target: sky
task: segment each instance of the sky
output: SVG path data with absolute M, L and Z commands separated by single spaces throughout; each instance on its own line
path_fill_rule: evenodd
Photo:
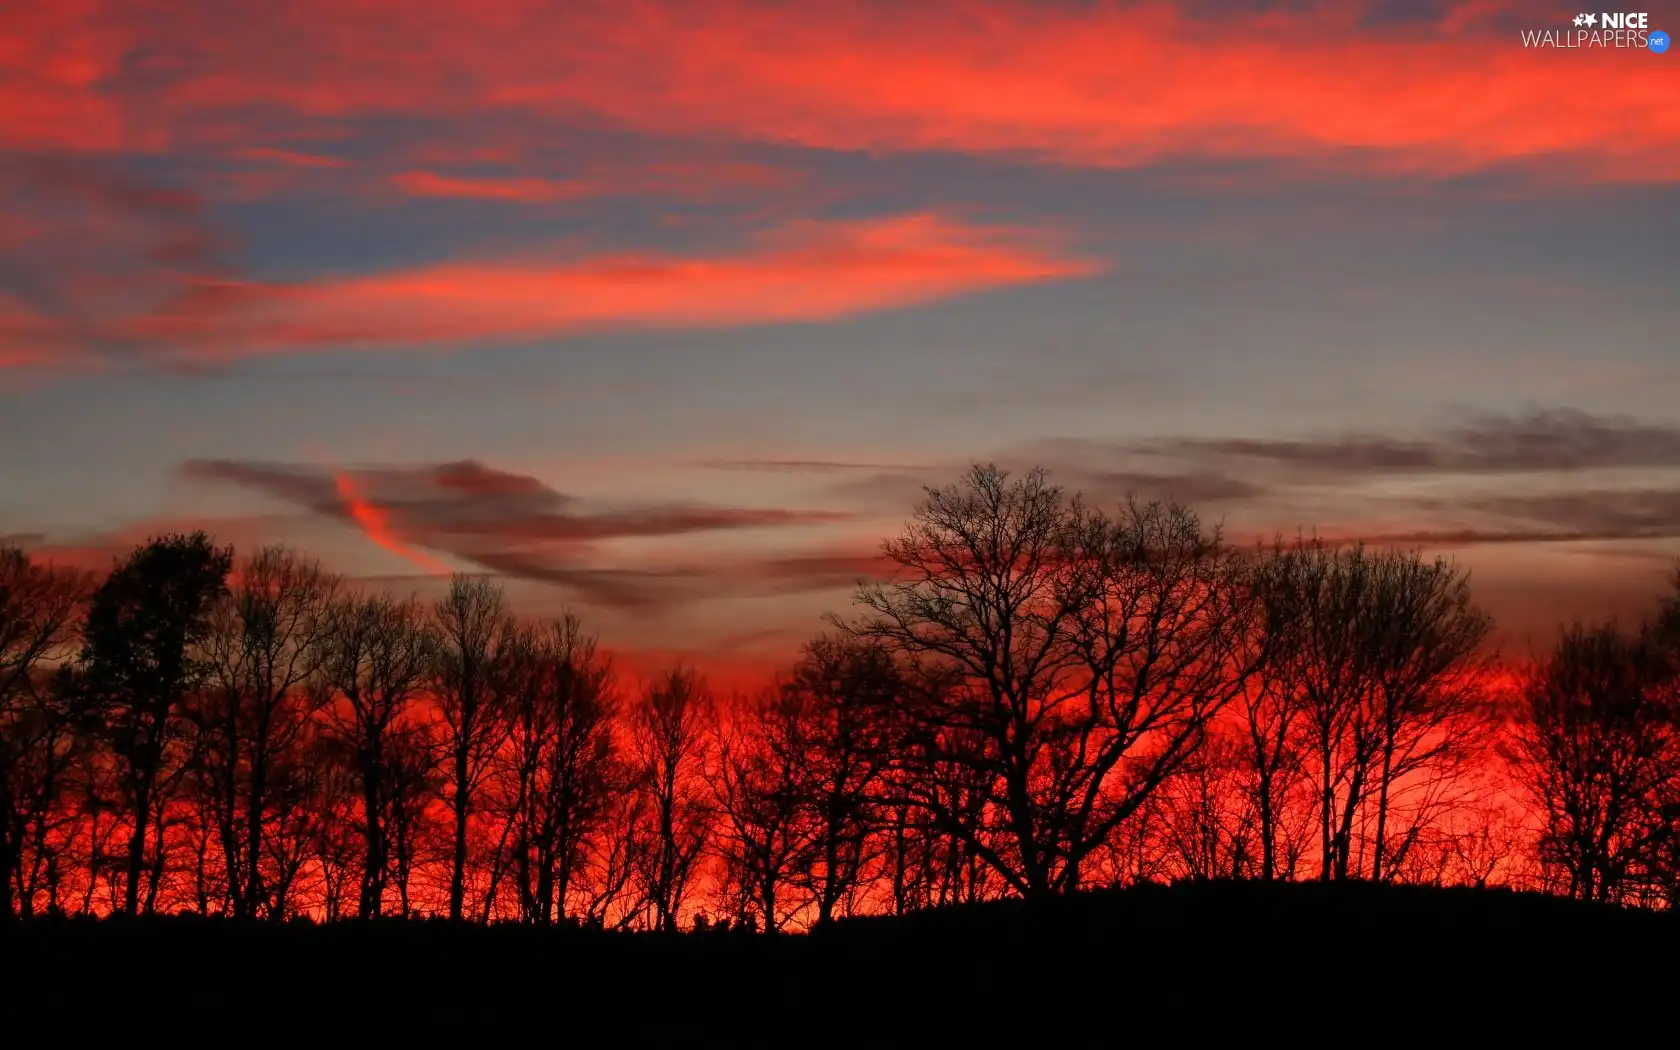
M 103 565 L 148 535 L 202 527 L 240 548 L 286 543 L 370 584 L 431 597 L 451 571 L 496 573 L 522 613 L 578 612 L 622 653 L 736 669 L 770 666 L 840 611 L 921 494 L 979 461 L 1049 469 L 1054 480 L 1099 502 L 1175 497 L 1238 543 L 1302 531 L 1418 547 L 1465 564 L 1512 652 L 1545 644 L 1561 619 L 1639 614 L 1680 552 L 1680 56 L 1639 47 L 1523 47 L 1523 31 L 1574 29 L 1575 9 L 1503 0 L 1131 3 L 981 0 L 649 3 L 23 0 L 0 12 L 0 536 L 63 562 Z M 1649 11 L 1649 29 L 1680 28 L 1680 7 Z

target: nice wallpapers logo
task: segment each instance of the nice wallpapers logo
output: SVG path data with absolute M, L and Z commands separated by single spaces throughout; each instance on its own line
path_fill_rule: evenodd
M 1668 32 L 1650 29 L 1648 13 L 1601 12 L 1576 14 L 1570 27 L 1560 29 L 1522 30 L 1523 47 L 1571 49 L 1588 48 L 1638 48 L 1661 54 L 1667 51 L 1671 41 Z

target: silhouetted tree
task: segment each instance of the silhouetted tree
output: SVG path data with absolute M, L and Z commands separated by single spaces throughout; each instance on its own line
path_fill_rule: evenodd
M 1656 820 L 1647 865 L 1650 879 L 1663 904 L 1670 909 L 1680 908 L 1680 739 L 1668 759 L 1670 775 L 1661 779 L 1654 802 Z M 1671 588 L 1643 633 L 1643 645 L 1654 663 L 1655 699 L 1669 714 L 1671 732 L 1680 737 L 1680 566 L 1671 578 Z
M 329 613 L 339 582 L 285 548 L 263 548 L 241 563 L 231 591 L 213 610 L 205 645 L 208 680 L 193 713 L 200 726 L 201 744 L 197 759 L 206 774 L 234 915 L 253 917 L 269 902 L 263 867 L 264 847 L 277 816 L 271 791 L 283 780 L 289 789 L 306 770 L 299 752 L 312 728 L 312 701 L 306 686 L 322 654 L 321 642 L 332 623 Z
M 805 757 L 801 694 L 774 687 L 754 699 L 740 701 L 720 725 L 716 749 L 715 804 L 720 817 L 717 848 L 724 865 L 724 895 L 735 897 L 731 911 L 739 917 L 757 912 L 767 933 L 779 932 L 800 908 L 785 892 L 805 855 L 810 828 L 802 789 Z
M 870 910 L 903 913 L 1014 894 L 1034 898 L 1091 885 L 1224 877 L 1276 879 L 1319 877 L 1483 886 L 1505 883 L 1654 908 L 1680 906 L 1680 585 L 1638 631 L 1574 626 L 1504 707 L 1492 702 L 1488 623 L 1459 568 L 1418 554 L 1303 542 L 1237 555 L 1183 506 L 1136 503 L 1103 513 L 1030 474 L 977 466 L 955 487 L 929 491 L 902 535 L 885 546 L 894 575 L 859 592 L 863 616 L 812 642 L 763 696 L 718 708 L 694 671 L 669 671 L 621 710 L 610 662 L 576 619 L 516 622 L 494 582 L 457 576 L 436 605 L 345 593 L 312 563 L 273 547 L 239 564 L 202 534 L 149 541 L 98 584 L 0 547 L 0 901 L 9 913 L 181 910 L 271 919 L 423 914 L 616 928 L 795 929 Z M 1504 732 L 1506 764 L 1486 760 L 1495 727 Z M 1517 849 L 1539 823 L 1538 850 Z
M 449 896 L 449 917 L 462 918 L 467 869 L 469 820 L 476 791 L 490 771 L 492 759 L 507 738 L 510 728 L 504 702 L 498 691 L 496 662 L 512 627 L 501 588 L 490 580 L 457 575 L 451 581 L 448 594 L 435 605 L 437 639 L 435 689 L 442 725 L 442 743 L 449 757 L 449 790 L 444 794 L 453 818 L 453 848 Z
M 1584 899 L 1621 900 L 1663 836 L 1669 819 L 1663 808 L 1680 779 L 1680 730 L 1670 689 L 1665 688 L 1668 670 L 1650 647 L 1652 636 L 1626 637 L 1613 624 L 1591 627 L 1576 624 L 1564 632 L 1550 657 L 1530 676 L 1513 739 L 1518 772 L 1542 824 L 1541 857 L 1567 872 L 1567 894 Z
M 183 735 L 182 703 L 203 680 L 206 667 L 198 650 L 209 631 L 211 611 L 224 594 L 233 556 L 231 549 L 217 549 L 203 532 L 152 539 L 119 564 L 93 594 L 85 624 L 82 657 L 89 692 L 100 703 L 130 822 L 123 909 L 129 914 L 137 913 L 149 829 L 157 851 L 148 903 L 155 894 L 163 864 L 164 796 L 178 767 L 177 747 Z
M 705 788 L 715 707 L 701 677 L 693 671 L 680 666 L 662 675 L 646 691 L 631 715 L 631 755 L 643 800 L 634 841 L 634 859 L 644 906 L 652 910 L 655 929 L 676 931 L 682 906 L 692 888 L 692 882 L 710 832 L 713 811 Z
M 87 740 L 87 725 L 79 703 L 86 693 L 67 678 L 52 679 L 51 669 L 73 651 L 77 614 L 91 584 L 82 574 L 35 563 L 16 547 L 0 546 L 0 861 L 4 884 L 0 886 L 0 919 L 12 914 L 15 904 L 25 916 L 33 912 L 36 889 L 44 867 L 55 860 L 51 841 L 72 764 Z
M 1301 550 L 1278 547 L 1258 552 L 1251 565 L 1250 581 L 1257 602 L 1251 645 L 1257 648 L 1254 674 L 1234 704 L 1241 739 L 1240 758 L 1245 776 L 1243 785 L 1255 815 L 1260 861 L 1257 877 L 1268 882 L 1280 876 L 1280 839 L 1285 838 L 1290 804 L 1295 789 L 1305 776 L 1303 742 L 1297 738 L 1305 699 L 1292 677 L 1291 665 L 1302 640 L 1299 636 L 1306 620 L 1299 613 L 1297 580 Z
M 530 922 L 548 923 L 567 916 L 567 899 L 587 863 L 587 845 L 607 818 L 610 794 L 622 789 L 623 773 L 613 732 L 617 706 L 611 665 L 576 617 L 569 614 L 561 619 L 529 627 L 514 634 L 501 665 L 501 688 L 507 699 L 512 734 L 506 757 L 514 783 L 510 819 L 514 829 L 514 858 L 523 918 Z
M 319 862 L 319 848 L 327 822 L 341 819 L 346 776 L 340 765 L 338 743 L 327 735 L 326 727 L 317 719 L 309 719 L 274 758 L 267 791 L 267 812 L 262 831 L 262 847 L 269 873 L 265 877 L 265 907 L 270 918 L 284 919 L 304 910 L 298 900 L 305 872 L 312 860 Z
M 391 886 L 396 889 L 399 913 L 404 919 L 417 913 L 413 895 L 413 876 L 426 851 L 440 856 L 452 854 L 453 835 L 438 827 L 429 805 L 442 790 L 447 777 L 438 761 L 444 753 L 423 722 L 411 721 L 397 724 L 388 741 L 384 782 L 382 824 L 389 849 L 388 858 Z
M 1156 796 L 1156 814 L 1169 864 L 1177 876 L 1193 879 L 1244 878 L 1256 874 L 1258 827 L 1257 812 L 1249 807 L 1235 782 L 1242 774 L 1242 751 L 1236 739 L 1223 733 L 1210 732 L 1194 753 L 1164 784 Z
M 913 799 L 1024 896 L 1037 896 L 1080 884 L 1080 866 L 1189 755 L 1204 725 L 1242 688 L 1250 669 L 1234 665 L 1247 631 L 1247 594 L 1237 559 L 1182 506 L 1128 505 L 1117 518 L 1094 512 L 1047 483 L 1040 469 L 1014 481 L 996 466 L 977 466 L 956 487 L 928 491 L 903 535 L 883 548 L 897 568 L 893 581 L 861 587 L 856 599 L 869 613 L 853 630 L 908 658 L 931 663 L 955 676 L 951 688 L 923 691 L 907 712 L 916 748 L 935 761 L 954 761 L 986 777 L 990 796 L 977 824 L 924 790 Z
M 320 682 L 327 694 L 320 700 L 331 730 L 346 747 L 359 780 L 364 847 L 358 915 L 364 919 L 380 914 L 392 858 L 388 830 L 391 809 L 405 794 L 410 782 L 408 757 L 414 748 L 404 735 L 411 706 L 433 667 L 435 638 L 419 607 L 413 602 L 398 602 L 385 595 L 343 597 L 331 603 L 329 628 L 320 641 L 319 666 Z M 404 759 L 400 776 L 394 763 L 399 755 Z
M 886 649 L 845 635 L 820 637 L 809 644 L 784 687 L 784 702 L 792 705 L 798 761 L 794 767 L 802 806 L 808 813 L 810 827 L 805 850 L 793 872 L 793 880 L 804 887 L 815 904 L 817 923 L 827 923 L 858 888 L 870 858 L 870 843 L 874 826 L 872 798 L 881 783 L 891 734 L 885 721 L 906 691 L 899 673 Z
M 1273 562 L 1265 585 L 1271 616 L 1292 620 L 1275 628 L 1288 640 L 1271 668 L 1282 677 L 1278 687 L 1294 694 L 1309 728 L 1320 829 L 1320 878 L 1327 879 L 1364 875 L 1380 880 L 1389 866 L 1399 862 L 1430 821 L 1459 800 L 1451 794 L 1466 757 L 1477 751 L 1487 725 L 1483 717 L 1488 661 L 1482 647 L 1492 623 L 1471 601 L 1468 577 L 1447 560 L 1426 561 L 1414 552 L 1372 551 L 1364 547 L 1334 548 L 1315 541 L 1300 544 Z M 1395 835 L 1392 825 L 1401 795 L 1406 800 L 1405 826 Z M 1370 870 L 1355 862 L 1356 846 L 1369 846 Z M 1356 843 L 1367 816 L 1372 830 Z
M 640 789 L 638 772 L 634 764 L 620 767 L 621 777 L 608 795 L 601 822 L 596 833 L 583 839 L 584 860 L 578 903 L 569 909 L 582 923 L 597 928 L 625 929 L 634 923 L 643 909 L 634 889 L 644 837 L 644 815 L 648 808 L 648 793 Z
M 313 853 L 319 880 L 321 915 L 329 922 L 351 917 L 360 902 L 351 898 L 353 890 L 352 880 L 364 861 L 364 838 L 358 810 L 360 789 L 354 749 L 338 736 L 330 724 L 324 724 L 309 752 L 314 762 L 314 803 L 315 815 Z
M 1375 685 L 1372 716 L 1377 740 L 1377 756 L 1371 776 L 1375 789 L 1370 878 L 1379 881 L 1404 862 L 1408 852 L 1437 816 L 1463 802 L 1464 773 L 1490 740 L 1487 701 L 1492 656 L 1484 648 L 1493 620 L 1473 604 L 1468 574 L 1444 559 L 1427 561 L 1414 552 L 1392 552 L 1380 558 L 1372 644 Z

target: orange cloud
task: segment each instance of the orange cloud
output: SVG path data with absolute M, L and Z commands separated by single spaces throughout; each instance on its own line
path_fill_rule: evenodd
M 1036 4 L 951 0 L 910 6 L 853 2 L 799 5 L 733 0 L 680 3 L 541 3 L 489 0 L 464 19 L 451 4 L 301 0 L 225 16 L 191 4 L 163 9 L 70 0 L 56 4 L 12 5 L 0 21 L 0 140 L 15 148 L 156 149 L 263 132 L 237 116 L 269 114 L 327 124 L 383 114 L 471 122 L 504 114 L 619 127 L 660 135 L 721 137 L 828 149 L 1005 153 L 1081 165 L 1133 165 L 1174 158 L 1295 158 L 1437 176 L 1538 159 L 1563 159 L 1580 175 L 1611 180 L 1668 180 L 1680 174 L 1680 95 L 1668 60 L 1639 49 L 1555 51 L 1522 48 L 1514 21 L 1487 18 L 1487 3 L 1461 4 L 1434 25 L 1374 31 L 1354 17 L 1360 5 L 1336 4 L 1195 20 L 1166 4 Z M 1526 27 L 1562 29 L 1563 20 L 1536 12 Z
M 353 478 L 348 473 L 340 472 L 335 476 L 335 487 L 348 516 L 373 543 L 406 560 L 426 572 L 443 575 L 451 570 L 439 560 L 407 546 L 392 532 L 384 512 L 361 495 Z
M 563 587 L 597 606 L 642 609 L 688 601 L 731 587 L 764 596 L 840 588 L 882 573 L 879 559 L 852 549 L 809 551 L 779 555 L 761 552 L 744 560 L 657 562 L 643 557 L 628 561 L 602 546 L 619 542 L 835 524 L 852 518 L 843 512 L 776 507 L 738 507 L 661 502 L 588 510 L 577 497 L 555 490 L 534 477 L 494 469 L 474 461 L 336 472 L 292 464 L 223 460 L 193 460 L 182 465 L 181 476 L 198 481 L 233 485 L 263 494 L 326 519 L 352 523 L 376 544 L 433 574 L 449 571 L 442 563 L 415 548 L 428 548 L 500 576 Z
M 793 171 L 755 164 L 733 163 L 650 164 L 605 170 L 590 167 L 581 176 L 560 178 L 514 175 L 450 175 L 428 170 L 403 171 L 390 176 L 388 181 L 406 195 L 423 198 L 456 198 L 528 204 L 563 202 L 607 197 L 641 195 L 684 200 L 705 200 L 790 186 L 799 178 Z
M 825 320 L 952 297 L 976 291 L 1080 276 L 1097 271 L 1097 264 L 1061 254 L 1024 231 L 962 225 L 936 216 L 919 215 L 858 223 L 803 223 L 778 231 L 753 250 L 719 257 L 615 256 L 557 263 L 526 260 L 445 264 L 402 271 L 289 285 L 228 284 L 201 288 L 199 297 L 176 302 L 174 310 L 135 321 L 131 335 L 182 348 L 185 355 L 215 357 L 318 346 L 447 344 L 551 336 L 592 329 L 726 326 Z
M 413 171 L 392 175 L 391 182 L 406 193 L 420 197 L 446 197 L 526 203 L 547 203 L 583 199 L 606 195 L 606 188 L 594 181 L 579 179 L 464 177 L 449 177 L 426 171 Z

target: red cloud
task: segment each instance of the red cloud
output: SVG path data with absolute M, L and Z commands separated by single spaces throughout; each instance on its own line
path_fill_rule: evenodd
M 1192 20 L 1167 5 L 989 3 L 966 0 L 922 4 L 730 2 L 549 4 L 488 0 L 467 17 L 445 3 L 295 1 L 252 8 L 188 3 L 157 10 L 107 2 L 12 5 L 0 22 L 0 137 L 13 148 L 156 149 L 264 133 L 258 118 L 331 123 L 384 115 L 470 121 L 502 114 L 622 127 L 660 135 L 709 136 L 847 150 L 945 150 L 1032 155 L 1073 164 L 1134 164 L 1175 157 L 1305 157 L 1446 175 L 1538 157 L 1571 157 L 1588 176 L 1663 181 L 1680 174 L 1680 114 L 1670 62 L 1636 49 L 1525 50 L 1514 25 L 1448 14 L 1437 26 L 1374 32 L 1337 7 L 1230 14 L 1219 20 Z M 1563 28 L 1557 16 L 1535 13 L 1528 28 Z
M 352 524 L 372 542 L 433 576 L 450 570 L 428 550 L 502 576 L 564 587 L 594 605 L 627 608 L 691 601 L 731 585 L 764 595 L 836 588 L 882 572 L 877 560 L 851 551 L 820 551 L 799 555 L 763 555 L 737 563 L 663 565 L 601 562 L 597 545 L 606 541 L 642 540 L 828 524 L 849 520 L 850 515 L 830 511 L 659 503 L 588 511 L 577 497 L 554 490 L 536 478 L 497 470 L 474 461 L 334 472 L 300 465 L 197 459 L 182 465 L 182 475 L 199 481 L 238 485 L 327 519 Z
M 444 344 L 537 337 L 591 329 L 743 325 L 822 320 L 935 300 L 985 289 L 1079 276 L 1096 271 L 1095 264 L 1056 253 L 1016 230 L 964 226 L 930 215 L 855 223 L 804 223 L 782 230 L 754 250 L 719 257 L 617 256 L 567 262 L 503 261 L 460 263 L 290 285 L 206 285 L 198 298 L 182 300 L 169 312 L 135 320 L 129 335 L 182 347 L 188 356 L 215 357 L 331 345 Z
M 453 175 L 427 170 L 404 171 L 388 177 L 391 184 L 407 195 L 422 198 L 456 198 L 526 204 L 556 203 L 607 197 L 641 195 L 680 200 L 701 201 L 787 187 L 799 180 L 798 172 L 748 163 L 643 164 L 605 169 L 586 164 L 579 175 L 563 178 L 490 174 Z
M 263 147 L 240 150 L 237 155 L 241 160 L 270 163 L 285 167 L 300 168 L 340 168 L 348 166 L 348 162 L 340 158 L 287 150 Z
M 446 176 L 427 171 L 413 171 L 392 175 L 391 182 L 407 194 L 419 197 L 448 197 L 524 203 L 548 203 L 584 199 L 608 195 L 608 188 L 593 180 L 516 177 L 458 177 Z
M 450 572 L 449 567 L 434 557 L 407 546 L 392 532 L 383 509 L 367 500 L 361 493 L 353 477 L 344 471 L 335 476 L 335 488 L 343 502 L 345 511 L 368 538 L 378 546 L 399 556 L 427 573 L 445 575 Z

